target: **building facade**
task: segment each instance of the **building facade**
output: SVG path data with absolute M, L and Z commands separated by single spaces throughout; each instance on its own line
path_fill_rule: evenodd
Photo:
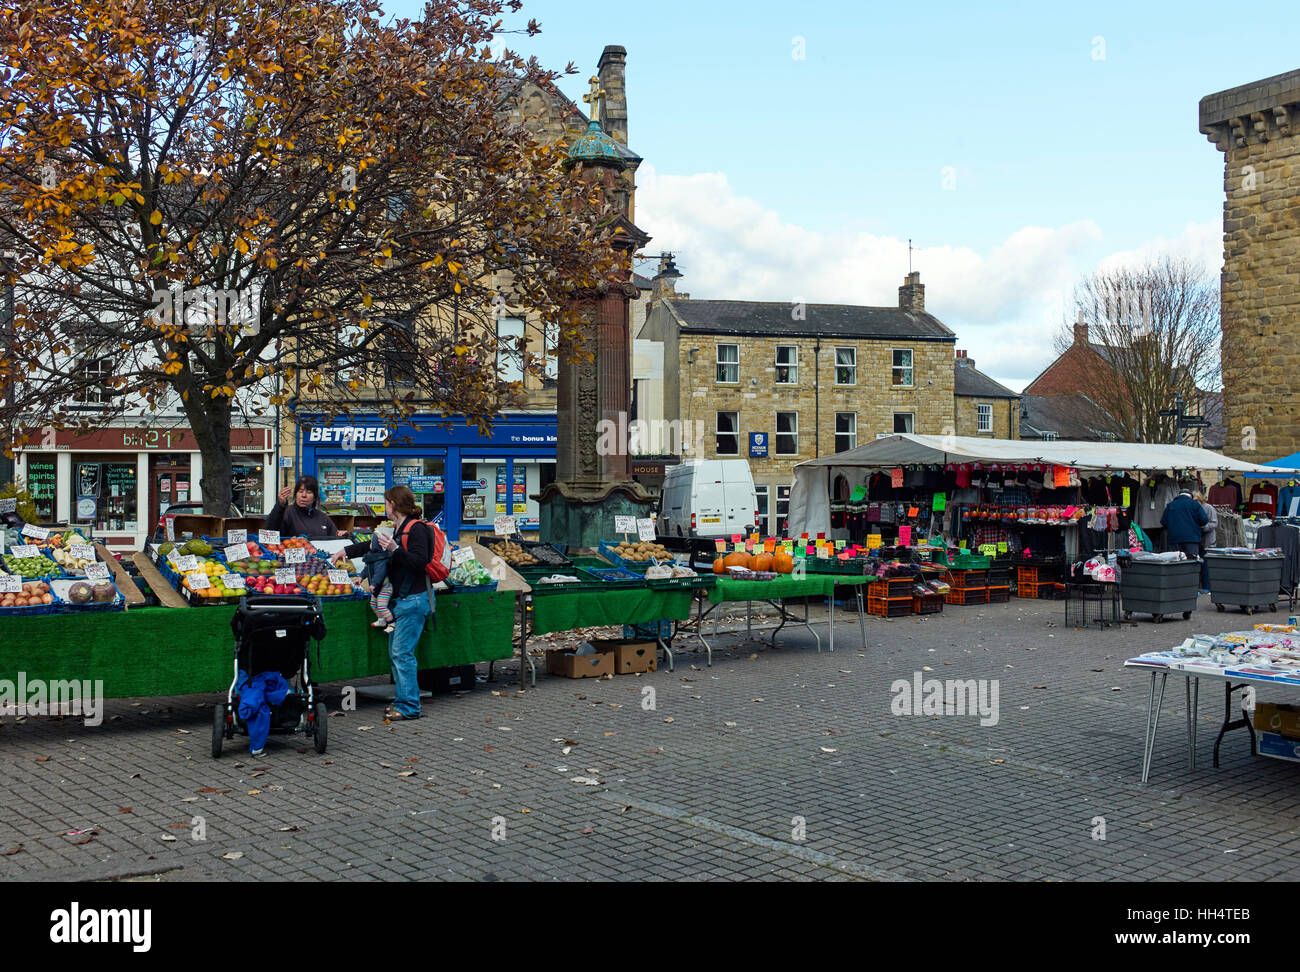
M 1221 357 L 1226 454 L 1253 461 L 1283 457 L 1300 450 L 1300 430 L 1293 419 L 1300 410 L 1300 370 L 1291 349 L 1300 331 L 1300 69 L 1205 96 L 1199 104 L 1199 128 L 1224 155 L 1224 264 L 1221 274 Z
M 680 437 L 683 458 L 747 458 L 759 493 L 760 528 L 774 533 L 786 512 L 795 463 L 849 449 L 883 435 L 904 432 L 940 435 L 954 431 L 954 333 L 924 310 L 924 287 L 914 272 L 900 288 L 897 308 L 692 299 L 676 293 L 677 268 L 666 260 L 656 277 L 646 321 L 638 338 L 663 347 L 663 417 L 668 435 Z M 673 441 L 653 443 L 663 452 L 676 452 Z
M 976 369 L 974 360 L 963 350 L 957 350 L 954 362 L 954 422 L 956 435 L 993 438 L 1016 439 L 1020 437 L 1020 396 Z

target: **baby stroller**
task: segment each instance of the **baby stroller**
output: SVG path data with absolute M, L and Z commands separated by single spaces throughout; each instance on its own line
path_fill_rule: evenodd
M 278 671 L 291 685 L 281 705 L 271 707 L 270 732 L 304 732 L 312 737 L 316 751 L 322 754 L 326 752 L 328 725 L 326 706 L 317 700 L 308 665 L 308 647 L 312 638 L 316 638 L 319 661 L 319 643 L 327 633 L 318 598 L 304 595 L 249 595 L 242 601 L 231 622 L 235 640 L 235 675 L 224 701 L 214 706 L 212 757 L 220 757 L 224 740 L 234 738 L 236 731 L 247 734 L 248 729 L 239 713 L 239 674 L 242 669 L 250 678 L 263 672 Z

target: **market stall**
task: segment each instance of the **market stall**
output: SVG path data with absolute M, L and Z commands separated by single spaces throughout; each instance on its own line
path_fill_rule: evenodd
M 1150 672 L 1148 708 L 1142 760 L 1142 783 L 1148 780 L 1156 734 L 1168 676 L 1173 674 L 1185 677 L 1186 706 L 1186 732 L 1189 768 L 1195 769 L 1199 681 L 1205 679 L 1224 683 L 1225 715 L 1213 747 L 1213 765 L 1218 768 L 1220 745 L 1226 733 L 1243 727 L 1249 732 L 1252 754 L 1300 762 L 1300 712 L 1270 703 L 1256 703 L 1253 720 L 1234 707 L 1233 692 L 1267 686 L 1300 689 L 1300 633 L 1294 625 L 1262 624 L 1249 631 L 1229 632 L 1215 636 L 1195 635 L 1171 650 L 1151 652 L 1126 660 L 1126 667 Z
M 1013 566 L 1030 566 L 1054 556 L 1075 563 L 1100 552 L 1127 547 L 1131 527 L 1159 536 L 1164 507 L 1178 492 L 1178 480 L 1205 472 L 1278 475 L 1298 472 L 1239 461 L 1208 450 L 1169 444 L 1016 440 L 898 434 L 882 438 L 849 451 L 796 464 L 790 504 L 789 532 L 861 543 L 874 534 L 883 544 L 916 542 L 939 536 L 954 547 L 1016 554 Z

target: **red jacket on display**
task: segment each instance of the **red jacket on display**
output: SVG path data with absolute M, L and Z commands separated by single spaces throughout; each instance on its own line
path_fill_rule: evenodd
M 1277 504 L 1278 488 L 1270 483 L 1265 482 L 1250 487 L 1247 508 L 1247 514 L 1261 514 L 1271 516 L 1275 514 Z

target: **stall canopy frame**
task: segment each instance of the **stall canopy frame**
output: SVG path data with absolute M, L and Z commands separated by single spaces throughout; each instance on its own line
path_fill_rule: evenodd
M 839 454 L 800 462 L 794 468 L 794 481 L 790 499 L 789 534 L 796 537 L 807 532 L 810 536 L 830 532 L 830 485 L 836 475 L 844 475 L 851 487 L 866 483 L 870 473 L 905 466 L 962 463 L 1065 466 L 1089 475 L 1137 471 L 1143 474 L 1164 470 L 1187 472 L 1207 471 L 1266 477 L 1300 475 L 1300 469 L 1243 462 L 1209 450 L 1172 444 L 1021 440 L 911 434 L 893 434 Z

